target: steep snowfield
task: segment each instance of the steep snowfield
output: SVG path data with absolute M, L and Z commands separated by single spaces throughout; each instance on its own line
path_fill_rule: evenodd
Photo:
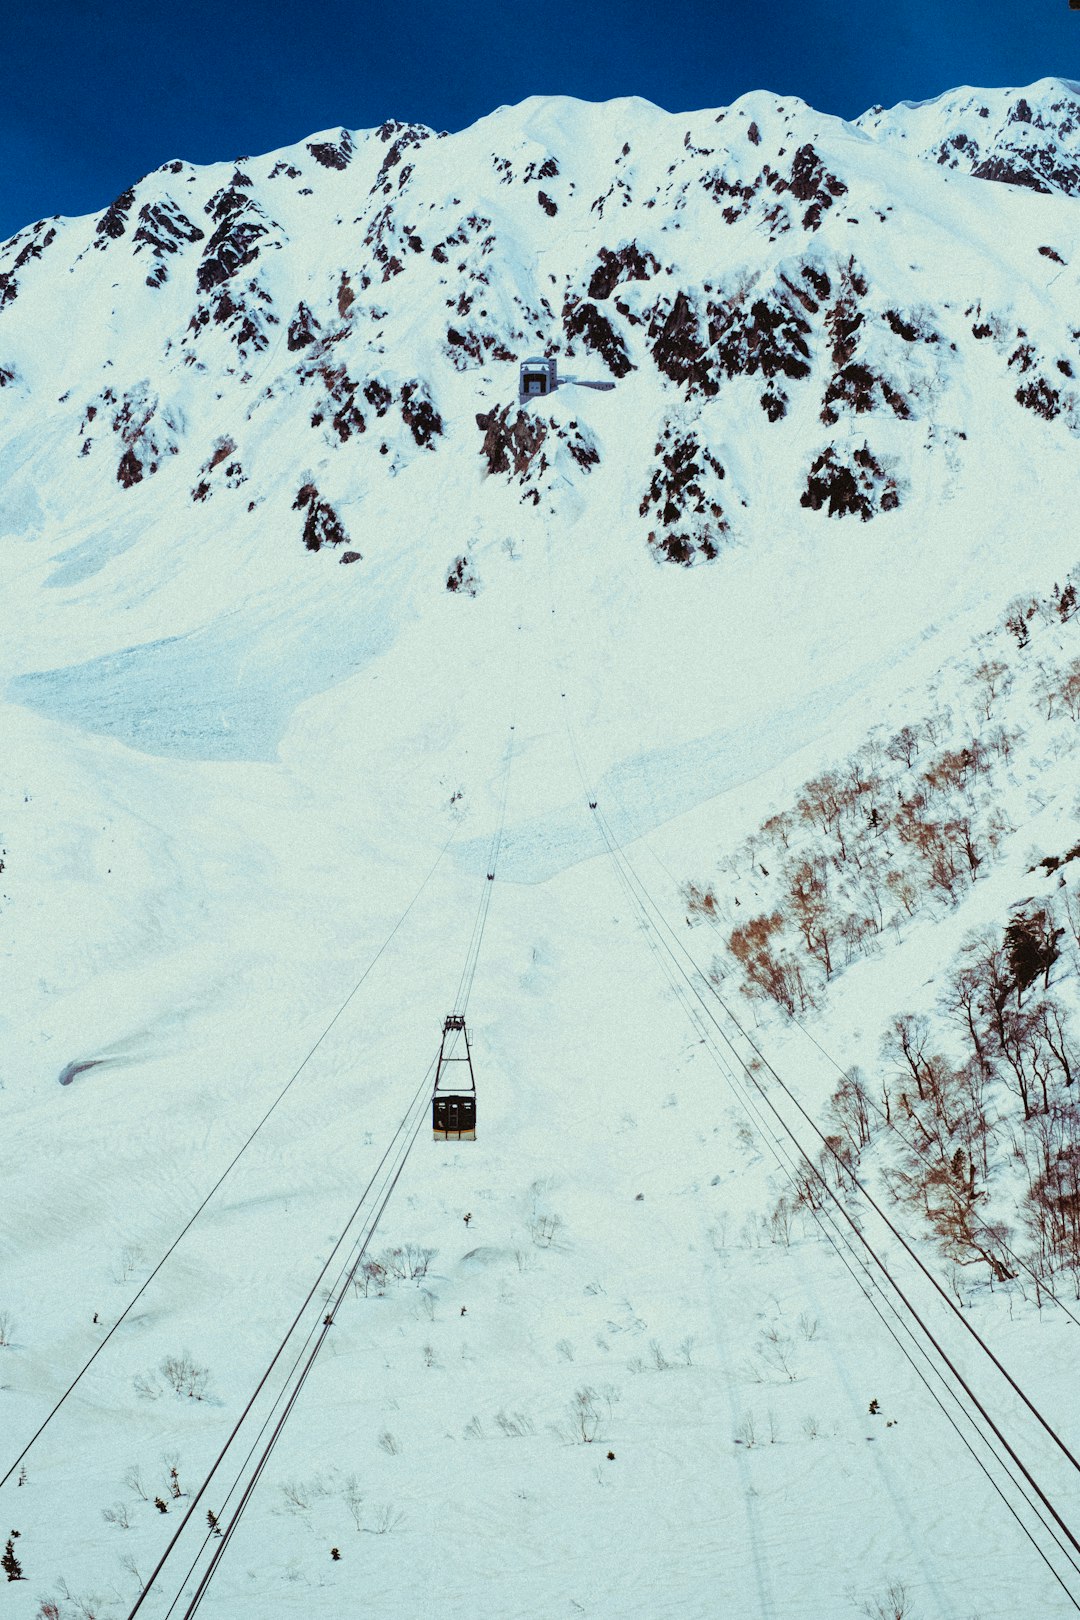
M 751 1125 L 656 952 L 601 836 L 606 826 L 704 966 L 712 951 L 684 927 L 681 891 L 874 726 L 918 716 L 931 683 L 1025 589 L 1045 591 L 1077 561 L 1075 201 L 936 163 L 937 146 L 1017 92 L 955 96 L 849 125 L 760 92 L 723 111 L 673 117 L 645 103 L 535 98 L 449 137 L 410 125 L 325 133 L 284 151 L 203 170 L 166 164 L 95 220 L 43 221 L 0 248 L 0 558 L 3 582 L 0 939 L 7 988 L 0 1014 L 4 1178 L 0 1422 L 6 1470 L 293 1075 L 296 1081 L 115 1335 L 2 1491 L 25 1581 L 0 1587 L 11 1616 L 126 1616 L 304 1298 L 426 1072 L 458 985 L 506 785 L 506 825 L 469 1014 L 480 1090 L 476 1144 L 418 1139 L 372 1245 L 434 1250 L 425 1276 L 349 1295 L 205 1599 L 222 1616 L 844 1616 L 902 1582 L 917 1620 L 1065 1615 L 1072 1606 L 812 1222 L 771 1243 L 768 1218 L 783 1187 L 767 1118 Z M 1071 1324 L 985 1288 L 970 1300 L 988 1337 L 1067 1431 Z M 831 1049 L 864 1062 L 933 949 L 916 933 L 881 964 L 854 969 L 823 1016 Z M 917 1296 L 1068 1521 L 1076 1520 L 1074 1478 L 927 1291 Z M 517 361 L 550 349 L 564 373 L 618 383 L 607 395 L 569 387 L 517 414 Z M 765 1027 L 770 1056 L 819 1110 L 836 1082 L 794 1031 Z M 1023 93 L 1063 155 L 1072 89 L 1047 80 Z M 184 1539 L 140 1613 L 164 1617 L 202 1538 Z M 206 1374 L 197 1399 L 172 1391 L 162 1363 L 184 1355 Z M 315 1046 L 424 883 L 419 898 L 325 1038 Z M 190 1527 L 227 1512 L 215 1482 Z

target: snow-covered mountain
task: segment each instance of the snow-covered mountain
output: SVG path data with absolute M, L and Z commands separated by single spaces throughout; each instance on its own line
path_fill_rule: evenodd
M 741 1087 L 763 1058 L 724 1047 L 687 994 L 645 892 L 737 1006 L 814 1117 L 835 1122 L 833 1056 L 872 1072 L 895 1015 L 928 1016 L 970 927 L 1002 928 L 1019 904 L 1049 906 L 1077 843 L 1071 679 L 1080 407 L 1076 253 L 1080 88 L 1049 78 L 1022 91 L 963 91 L 844 122 L 760 91 L 723 110 L 672 116 L 644 102 L 535 98 L 452 135 L 394 122 L 204 169 L 169 162 L 89 219 L 39 221 L 0 248 L 0 637 L 3 1265 L 0 1281 L 0 1475 L 145 1282 L 146 1291 L 2 1488 L 22 1581 L 0 1587 L 12 1616 L 127 1615 L 238 1417 L 422 1080 L 458 987 L 499 824 L 504 827 L 469 1015 L 481 1090 L 476 1144 L 417 1143 L 378 1232 L 377 1252 L 399 1257 L 352 1291 L 205 1601 L 223 1614 L 622 1616 L 1058 1615 L 1076 1607 L 1009 1514 L 1018 1490 L 930 1395 L 784 1178 L 782 1131 Z M 901 1163 L 886 1134 L 867 1146 L 867 1175 L 1042 1408 L 1065 1401 L 1071 1326 L 1022 1281 L 969 1263 L 897 1189 Z M 843 949 L 805 931 L 807 996 L 791 1002 L 827 1048 L 815 1054 L 774 997 L 739 998 L 755 915 L 796 962 L 802 905 L 788 878 L 828 861 Z M 1069 1522 L 1077 1522 L 1075 1476 L 961 1337 L 949 1350 Z M 995 1214 L 1022 1247 L 1022 1191 L 1001 1147 L 978 1161 Z M 518 364 L 539 353 L 609 393 L 575 387 L 519 405 Z M 917 864 L 969 813 L 970 855 L 918 894 Z M 163 1616 L 198 1548 L 180 1543 L 140 1614 Z M 836 815 L 809 792 L 848 758 L 859 762 Z M 1066 934 L 1056 967 L 1067 1026 L 1076 974 Z M 216 1482 L 197 1506 L 203 1532 L 232 1511 Z M 225 1171 L 225 1180 L 165 1263 L 157 1264 Z M 815 813 L 847 863 L 811 843 Z M 297 1081 L 248 1149 L 248 1137 L 293 1074 Z M 974 1186 L 974 1144 L 948 1142 Z

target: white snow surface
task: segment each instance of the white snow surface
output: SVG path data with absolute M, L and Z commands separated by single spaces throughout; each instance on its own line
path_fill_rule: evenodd
M 113 235 L 89 219 L 46 221 L 0 248 L 0 739 L 0 936 L 5 992 L 0 1010 L 0 1471 L 19 1453 L 301 1063 L 293 1087 L 2 1491 L 25 1580 L 0 1586 L 3 1615 L 125 1616 L 236 1421 L 430 1065 L 462 971 L 506 784 L 506 822 L 468 1016 L 479 1095 L 476 1143 L 417 1141 L 372 1245 L 433 1250 L 427 1275 L 347 1298 L 204 1600 L 221 1617 L 706 1617 L 839 1620 L 903 1582 L 915 1620 L 1012 1620 L 1074 1612 L 831 1249 L 798 1226 L 790 1247 L 760 1237 L 785 1180 L 663 975 L 601 838 L 590 795 L 669 919 L 706 966 L 710 949 L 684 926 L 679 883 L 700 875 L 875 725 L 899 727 L 1019 590 L 1045 590 L 1077 563 L 1076 198 L 972 177 L 924 155 L 999 92 L 966 92 L 850 125 L 761 91 L 724 110 L 672 116 L 634 97 L 598 106 L 539 96 L 448 137 L 410 126 L 327 134 L 233 166 L 168 165 L 138 183 Z M 655 350 L 680 290 L 714 351 L 723 307 L 760 332 L 780 300 L 806 322 L 804 375 L 706 364 L 714 390 L 668 375 Z M 987 1337 L 1076 1444 L 1072 1325 L 983 1289 L 970 1303 Z M 522 474 L 487 470 L 476 415 L 516 406 L 517 360 L 544 349 L 615 391 L 564 390 L 529 411 L 548 437 Z M 935 958 L 925 932 L 838 988 L 827 1017 L 831 1049 L 871 1064 L 878 1030 Z M 862 521 L 800 504 L 813 458 L 866 446 L 899 484 L 900 502 Z M 719 518 L 642 512 L 666 431 L 717 458 Z M 927 1292 L 921 1302 L 1074 1524 L 1077 1485 Z M 822 1109 L 836 1078 L 793 1030 L 765 1025 L 759 1039 L 810 1109 Z M 810 225 L 789 181 L 805 147 L 844 185 Z M 648 535 L 689 516 L 718 553 L 683 568 L 649 547 Z M 300 491 L 312 484 L 349 536 L 306 549 Z M 140 1614 L 163 1620 L 202 1538 L 182 1541 Z M 601 258 L 635 244 L 656 268 L 589 294 Z M 864 410 L 825 392 L 854 363 L 889 383 Z M 629 364 L 571 328 L 582 303 L 603 314 Z M 208 1373 L 198 1399 L 173 1392 L 161 1365 L 183 1355 Z M 311 1051 L 427 878 L 419 900 L 313 1055 Z M 854 275 L 861 323 L 844 351 L 842 298 Z M 1023 889 L 1027 833 L 994 882 Z M 440 420 L 428 443 L 408 419 L 419 396 Z M 301 303 L 319 322 L 314 342 L 289 346 Z M 476 594 L 445 589 L 457 557 L 469 560 Z M 1045 413 L 1016 397 L 1039 377 L 1056 398 Z M 1047 109 L 1071 87 L 1044 80 L 1026 99 Z M 227 239 L 219 280 L 205 268 L 216 230 Z M 775 422 L 759 402 L 768 385 L 787 395 Z M 596 1403 L 583 1441 L 579 1391 Z

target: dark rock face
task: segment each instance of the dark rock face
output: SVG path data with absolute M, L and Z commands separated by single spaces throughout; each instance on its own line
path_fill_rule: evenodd
M 966 126 L 955 129 L 923 155 L 941 165 L 992 182 L 1021 186 L 1040 193 L 1054 192 L 1070 196 L 1080 196 L 1080 166 L 1074 137 L 1080 126 L 1080 101 L 1065 91 L 1037 109 L 1025 98 L 1019 98 L 995 127 L 985 106 L 973 112 L 970 105 L 956 107 L 954 115 Z
M 338 516 L 330 503 L 322 499 L 314 484 L 305 484 L 299 491 L 293 503 L 293 510 L 303 510 L 306 514 L 303 530 L 304 545 L 311 551 L 319 551 L 323 545 L 334 546 L 345 544 L 348 540 L 348 536 Z
M 446 591 L 475 597 L 479 587 L 479 583 L 467 557 L 459 556 L 451 567 L 446 580 Z
M 266 234 L 266 226 L 255 220 L 244 220 L 234 216 L 225 219 L 211 236 L 198 271 L 197 282 L 200 291 L 205 292 L 224 283 L 258 257 L 258 240 Z
M 816 511 L 826 506 L 830 517 L 857 515 L 866 522 L 878 513 L 898 508 L 900 501 L 900 490 L 896 479 L 889 474 L 865 444 L 853 452 L 850 462 L 844 460 L 834 447 L 828 447 L 817 456 L 810 467 L 806 488 L 800 498 L 801 505 Z
M 165 456 L 176 454 L 182 424 L 176 413 L 168 409 L 160 409 L 159 400 L 147 380 L 132 386 L 118 402 L 110 389 L 100 395 L 102 403 L 115 404 L 116 408 L 112 418 L 112 427 L 126 447 L 117 468 L 117 480 L 125 488 L 130 488 L 157 472 Z
M 374 182 L 373 190 L 380 190 L 385 195 L 391 194 L 395 188 L 392 180 L 393 170 L 400 165 L 406 153 L 431 138 L 431 131 L 423 125 L 405 124 L 392 120 L 383 124 L 378 131 L 379 138 L 389 145 Z M 398 174 L 396 188 L 400 193 L 412 172 L 412 165 L 405 164 Z
M 272 303 L 270 294 L 255 280 L 251 280 L 242 290 L 232 286 L 219 289 L 207 303 L 199 303 L 187 329 L 195 339 L 208 328 L 211 321 L 224 327 L 227 335 L 236 345 L 243 358 L 250 352 L 258 353 L 267 347 L 269 340 L 267 328 L 278 323 L 278 317 L 272 310 L 260 307 Z
M 922 342 L 934 345 L 940 341 L 940 333 L 912 318 L 905 318 L 898 310 L 890 309 L 883 312 L 882 316 L 894 334 L 908 343 Z
M 563 310 L 563 325 L 569 342 L 579 337 L 588 349 L 600 356 L 615 377 L 621 378 L 633 369 L 623 340 L 606 317 L 590 302 L 568 298 Z
M 827 387 L 819 420 L 828 425 L 836 424 L 839 416 L 836 405 L 856 415 L 872 411 L 879 402 L 888 405 L 899 419 L 909 419 L 912 413 L 906 397 L 884 377 L 876 374 L 865 365 L 853 362 L 837 372 Z
M 410 430 L 417 445 L 427 449 L 435 449 L 433 440 L 443 434 L 443 423 L 431 400 L 423 383 L 417 380 L 404 384 L 401 393 L 401 412 L 403 420 Z
M 340 444 L 346 442 L 355 434 L 363 434 L 366 429 L 366 422 L 356 399 L 360 384 L 350 377 L 343 365 L 332 366 L 321 354 L 310 364 L 303 366 L 298 373 L 302 384 L 314 381 L 322 385 L 324 399 L 311 411 L 311 426 L 320 426 L 328 418 Z
M 802 221 L 804 228 L 815 231 L 819 228 L 824 214 L 847 190 L 846 184 L 826 170 L 823 161 L 812 145 L 806 143 L 796 153 L 792 163 L 790 185 L 791 193 L 797 201 L 809 204 Z
M 697 560 L 715 560 L 721 543 L 731 531 L 717 494 L 717 486 L 726 476 L 724 467 L 708 449 L 702 446 L 692 429 L 680 428 L 670 422 L 665 425 L 654 451 L 660 458 L 639 508 L 640 516 L 651 518 L 656 527 L 648 534 L 648 544 L 657 557 L 688 566 Z
M 791 288 L 784 284 L 768 293 L 751 300 L 744 299 L 734 303 L 710 304 L 708 336 L 718 366 L 729 377 L 760 374 L 770 381 L 778 376 L 798 381 L 810 374 L 810 325 L 798 308 Z
M 832 341 L 831 357 L 834 367 L 840 368 L 848 364 L 855 356 L 859 332 L 864 322 L 864 315 L 859 303 L 869 289 L 865 278 L 850 259 L 840 275 L 836 299 L 825 316 L 825 324 Z
M 234 185 L 220 190 L 205 204 L 205 211 L 217 224 L 204 250 L 197 276 L 198 291 L 205 293 L 225 283 L 257 259 L 262 248 L 272 245 L 280 246 L 280 229 L 244 191 Z
M 1061 391 L 1052 387 L 1045 377 L 1040 376 L 1016 391 L 1015 397 L 1018 403 L 1046 420 L 1052 420 L 1060 414 L 1063 408 Z
M 599 263 L 590 278 L 587 291 L 590 299 L 600 301 L 606 300 L 620 283 L 628 281 L 646 281 L 659 272 L 660 266 L 654 255 L 647 250 L 642 251 L 634 240 L 617 250 L 610 250 L 601 246 L 598 255 Z
M 547 434 L 547 426 L 543 421 L 520 410 L 510 419 L 511 406 L 507 405 L 488 412 L 475 414 L 477 425 L 485 434 L 479 453 L 486 459 L 488 474 L 506 474 L 523 480 L 536 465 L 540 474 L 547 468 L 547 460 L 542 451 Z
M 320 323 L 305 302 L 301 301 L 288 327 L 286 340 L 288 349 L 294 352 L 314 342 L 321 329 Z
M 162 286 L 168 278 L 167 260 L 184 246 L 205 239 L 205 232 L 191 221 L 173 201 L 166 199 L 160 203 L 146 204 L 139 211 L 137 227 L 133 235 L 133 250 L 136 255 L 146 249 L 157 263 L 146 279 L 146 285 L 155 288 Z
M 584 433 L 577 422 L 571 422 L 567 434 L 558 429 L 558 436 L 565 441 L 568 453 L 582 470 L 587 473 L 600 463 L 600 452 L 592 438 Z
M 393 399 L 393 391 L 378 379 L 370 379 L 364 386 L 363 393 L 365 398 L 375 411 L 376 417 L 383 417 Z
M 672 381 L 686 389 L 688 394 L 700 393 L 709 396 L 716 395 L 719 387 L 715 365 L 710 362 L 701 336 L 696 309 L 685 291 L 679 290 L 672 305 L 664 301 L 653 309 L 649 328 L 654 362 L 659 370 Z
M 323 167 L 339 170 L 347 168 L 355 149 L 348 131 L 342 129 L 337 143 L 307 143 L 307 149 Z
M 197 502 L 205 501 L 222 483 L 229 490 L 236 489 L 247 481 L 240 461 L 235 458 L 236 445 L 232 437 L 224 436 L 216 441 L 213 452 L 200 470 L 200 481 L 192 491 L 192 499 Z M 214 478 L 215 471 L 219 475 Z
M 19 285 L 18 273 L 34 260 L 40 259 L 56 238 L 56 229 L 46 221 L 40 221 L 14 237 L 5 246 L 6 253 L 18 247 L 7 269 L 0 271 L 0 312 L 17 298 Z
M 134 188 L 129 188 L 118 196 L 96 223 L 94 245 L 98 249 L 106 248 L 109 240 L 115 240 L 121 237 L 127 229 L 128 216 L 134 201 Z
M 294 353 L 300 348 L 307 348 L 309 343 L 313 343 L 322 328 L 307 304 L 302 300 L 296 306 L 296 313 L 288 324 L 288 331 L 285 335 L 285 345 Z

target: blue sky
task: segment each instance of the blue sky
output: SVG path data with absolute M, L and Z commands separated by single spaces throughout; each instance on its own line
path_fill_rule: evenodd
M 1080 12 L 1070 12 L 1067 0 L 772 0 L 608 0 L 520 0 L 495 7 L 470 0 L 247 0 L 5 0 L 0 55 L 0 241 L 39 216 L 95 212 L 144 173 L 174 156 L 205 163 L 273 149 L 330 126 L 371 127 L 392 116 L 455 131 L 498 106 L 538 93 L 568 94 L 595 100 L 637 93 L 672 111 L 725 104 L 747 90 L 762 88 L 801 96 L 820 110 L 850 117 L 872 104 L 929 97 L 956 84 L 1022 85 L 1049 74 L 1080 80 Z

